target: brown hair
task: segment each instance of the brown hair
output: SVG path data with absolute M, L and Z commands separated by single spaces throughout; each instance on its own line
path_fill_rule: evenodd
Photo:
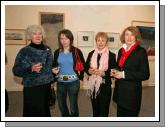
M 140 42 L 141 41 L 141 37 L 140 32 L 138 28 L 133 26 L 128 26 L 130 27 L 125 28 L 120 37 L 121 42 L 124 43 L 125 43 L 125 33 L 127 30 L 131 32 L 132 32 L 132 33 L 135 37 L 137 42 L 138 40 Z
M 72 32 L 71 31 L 67 29 L 64 29 L 60 31 L 58 35 L 58 40 L 60 49 L 63 51 L 64 51 L 64 49 L 61 43 L 60 38 L 61 34 L 64 34 L 70 41 L 70 50 L 73 45 L 73 42 L 74 38 Z
M 106 39 L 107 43 L 108 41 L 108 37 L 107 33 L 103 32 L 98 32 L 96 35 L 95 39 L 97 42 L 97 38 L 101 37 Z

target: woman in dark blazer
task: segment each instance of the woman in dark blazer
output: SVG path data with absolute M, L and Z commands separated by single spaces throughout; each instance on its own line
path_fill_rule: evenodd
M 93 112 L 93 116 L 96 117 L 107 117 L 109 113 L 109 108 L 111 97 L 112 90 L 111 87 L 111 83 L 110 70 L 116 66 L 116 61 L 115 54 L 109 51 L 107 41 L 108 43 L 108 38 L 107 34 L 103 32 L 99 32 L 96 36 L 96 46 L 95 50 L 91 51 L 88 56 L 86 63 L 86 71 L 89 76 L 88 83 L 88 93 L 91 98 Z
M 111 72 L 111 76 L 114 76 L 116 79 L 115 83 L 115 87 L 113 96 L 113 100 L 117 103 L 117 116 L 120 117 L 137 117 L 139 113 L 141 104 L 142 90 L 142 81 L 145 80 L 149 79 L 150 74 L 148 61 L 147 54 L 146 50 L 140 46 L 140 34 L 139 30 L 135 27 L 130 26 L 125 29 L 122 34 L 120 39 L 123 44 L 123 47 L 119 50 L 118 54 L 117 63 L 117 69 L 112 69 Z

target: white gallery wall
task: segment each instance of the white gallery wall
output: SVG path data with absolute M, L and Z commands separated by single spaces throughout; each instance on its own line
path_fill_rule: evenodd
M 150 5 L 120 5 L 122 6 L 114 5 L 103 6 L 99 5 L 97 6 L 93 5 L 89 6 L 79 5 L 72 6 L 66 5 L 39 6 L 35 5 L 18 5 L 20 6 L 13 5 L 9 5 L 5 7 L 5 29 L 26 29 L 27 26 L 33 24 L 40 24 L 39 12 L 64 13 L 65 17 L 64 28 L 70 29 L 74 35 L 74 45 L 77 46 L 77 31 L 94 31 L 95 34 L 100 31 L 117 33 L 121 33 L 126 27 L 131 25 L 131 20 L 150 21 L 154 22 L 155 18 L 155 7 Z M 13 76 L 12 69 L 16 55 L 21 48 L 26 45 L 5 45 L 5 49 L 8 59 L 8 63 L 5 68 L 5 87 L 10 91 L 15 91 L 22 90 L 22 85 L 20 84 L 21 80 L 18 78 Z M 148 63 L 150 63 L 150 68 L 151 74 L 150 79 L 144 82 L 144 86 L 155 86 L 155 68 L 154 59 Z M 83 51 L 85 59 L 86 59 L 89 52 L 94 49 L 95 42 L 93 47 L 78 47 Z M 110 50 L 116 53 L 121 44 L 120 43 L 118 47 Z M 88 86 L 84 83 L 84 89 Z

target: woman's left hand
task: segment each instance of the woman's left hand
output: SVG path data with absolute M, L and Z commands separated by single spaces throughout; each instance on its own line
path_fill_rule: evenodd
M 54 67 L 56 68 L 52 68 L 52 71 L 54 74 L 58 74 L 59 70 L 59 67 Z
M 124 78 L 123 77 L 123 72 L 119 72 L 121 71 L 117 72 L 114 74 L 114 77 L 118 79 Z
M 104 75 L 104 71 L 102 70 L 96 70 L 96 75 L 103 77 Z

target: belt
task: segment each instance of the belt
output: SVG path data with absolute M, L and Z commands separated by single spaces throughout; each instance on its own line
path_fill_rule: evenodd
M 58 78 L 59 80 L 63 80 L 66 81 L 72 79 L 78 78 L 76 74 L 74 75 L 59 75 Z

